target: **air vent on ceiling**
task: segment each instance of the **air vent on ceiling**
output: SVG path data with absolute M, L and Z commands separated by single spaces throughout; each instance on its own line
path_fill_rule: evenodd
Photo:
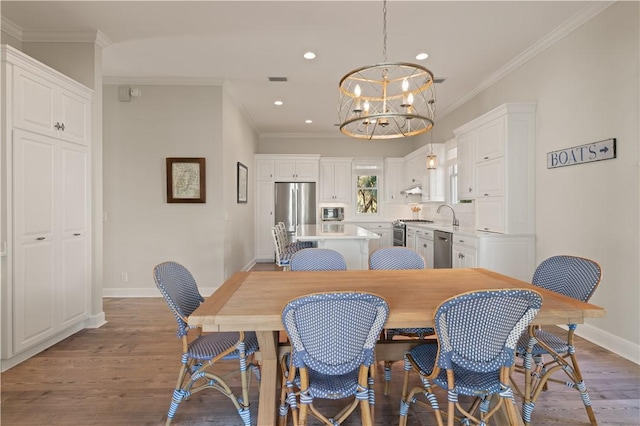
M 446 79 L 447 78 L 441 77 L 434 77 L 434 83 L 436 84 L 443 83 Z
M 272 82 L 288 82 L 287 77 L 269 77 L 269 81 Z

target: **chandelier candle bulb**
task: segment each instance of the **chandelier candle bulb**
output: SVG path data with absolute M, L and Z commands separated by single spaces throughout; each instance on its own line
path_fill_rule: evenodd
M 356 97 L 356 105 L 353 111 L 356 113 L 358 113 L 362 112 L 361 103 L 361 97 L 360 99 L 361 93 L 361 89 L 360 87 L 357 83 L 354 90 L 354 93 Z

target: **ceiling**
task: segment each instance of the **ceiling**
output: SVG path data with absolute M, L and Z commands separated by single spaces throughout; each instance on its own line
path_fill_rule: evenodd
M 99 31 L 106 39 L 103 55 L 104 82 L 141 84 L 163 82 L 224 83 L 233 97 L 241 103 L 259 134 L 308 134 L 337 135 L 337 89 L 340 78 L 353 69 L 383 61 L 382 1 L 66 1 L 1 1 L 1 16 L 21 29 L 24 41 L 53 41 L 72 32 Z M 445 81 L 436 85 L 437 101 L 436 126 L 438 117 L 445 115 L 543 39 L 585 11 L 593 1 L 390 1 L 387 5 L 387 60 L 420 63 Z M 415 57 L 420 51 L 430 54 L 426 61 L 416 61 Z M 302 55 L 308 51 L 316 52 L 316 60 L 305 60 Z M 287 77 L 288 82 L 270 82 L 268 77 Z M 274 106 L 276 99 L 284 102 L 283 106 Z

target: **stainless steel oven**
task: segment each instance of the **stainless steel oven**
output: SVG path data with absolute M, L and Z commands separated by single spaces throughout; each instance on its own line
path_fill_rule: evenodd
M 404 247 L 406 244 L 406 224 L 401 221 L 394 221 L 392 225 L 393 227 L 393 246 L 400 246 Z

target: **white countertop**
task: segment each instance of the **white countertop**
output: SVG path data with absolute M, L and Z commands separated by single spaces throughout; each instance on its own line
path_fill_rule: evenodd
M 361 240 L 380 239 L 379 235 L 352 224 L 331 222 L 312 225 L 302 225 L 297 227 L 295 235 L 295 239 L 299 241 L 338 240 L 354 239 Z

